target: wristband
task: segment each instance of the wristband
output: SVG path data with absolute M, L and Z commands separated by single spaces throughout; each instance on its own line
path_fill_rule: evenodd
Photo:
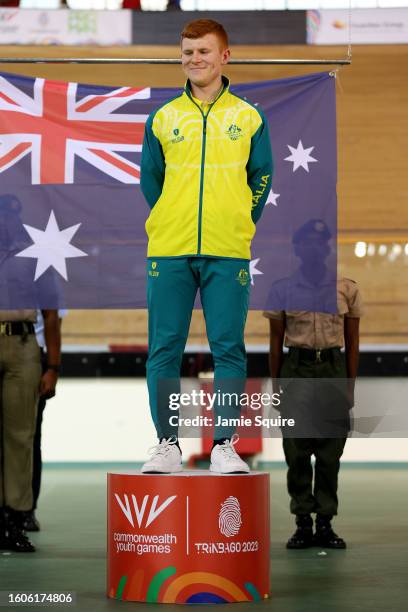
M 57 373 L 61 372 L 60 371 L 60 367 L 59 365 L 49 364 L 47 366 L 47 370 L 51 370 Z

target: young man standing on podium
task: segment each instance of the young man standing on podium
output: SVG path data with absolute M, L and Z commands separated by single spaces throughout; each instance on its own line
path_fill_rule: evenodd
M 142 468 L 142 472 L 165 473 L 181 471 L 181 457 L 177 426 L 170 426 L 169 392 L 179 389 L 180 369 L 196 294 L 199 289 L 215 369 L 214 390 L 229 392 L 242 388 L 246 375 L 246 356 L 244 342 L 244 330 L 248 308 L 250 284 L 250 244 L 271 187 L 272 158 L 267 121 L 259 108 L 229 91 L 229 80 L 221 73 L 230 56 L 227 35 L 222 25 L 212 20 L 200 19 L 187 24 L 181 35 L 181 60 L 187 79 L 184 91 L 152 113 L 147 120 L 141 166 L 141 188 L 151 209 L 145 228 L 149 237 L 147 267 L 147 294 L 149 318 L 149 353 L 147 365 L 147 379 L 151 411 L 159 440 L 152 457 Z M 234 450 L 233 427 L 216 428 L 210 470 L 222 473 L 246 472 L 250 469 Z M 222 407 L 215 405 L 215 415 L 220 414 Z

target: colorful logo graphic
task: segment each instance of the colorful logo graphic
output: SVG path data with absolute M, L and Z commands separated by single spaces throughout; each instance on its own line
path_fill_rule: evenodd
M 222 534 L 227 537 L 231 537 L 237 534 L 240 530 L 242 523 L 240 504 L 237 498 L 233 496 L 229 496 L 221 505 L 219 516 L 219 529 Z
M 247 580 L 242 588 L 232 581 L 216 573 L 211 572 L 199 571 L 177 574 L 177 567 L 169 566 L 158 571 L 147 585 L 144 569 L 139 570 L 132 576 L 122 576 L 116 589 L 112 588 L 109 594 L 112 598 L 138 601 L 143 600 L 150 603 L 174 603 L 197 604 L 209 604 L 251 601 L 260 601 L 262 597 L 255 585 Z M 268 593 L 264 593 L 263 598 L 268 598 Z M 141 596 L 145 590 L 145 597 Z
M 232 124 L 228 129 L 227 132 L 226 132 L 230 139 L 234 141 L 238 140 L 238 139 L 243 136 L 241 128 L 239 128 L 236 124 Z
M 308 10 L 307 13 L 307 42 L 310 44 L 316 44 L 317 37 L 321 27 L 321 15 L 320 11 L 316 10 Z

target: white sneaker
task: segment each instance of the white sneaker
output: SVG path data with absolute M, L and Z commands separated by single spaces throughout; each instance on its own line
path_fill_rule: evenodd
M 212 450 L 211 455 L 210 471 L 220 473 L 246 473 L 250 472 L 249 466 L 242 460 L 234 449 L 234 445 L 239 441 L 239 434 L 234 434 L 230 440 L 226 440 L 224 443 L 216 445 Z
M 164 439 L 158 444 L 152 447 L 148 451 L 152 456 L 141 468 L 141 473 L 169 473 L 180 472 L 182 469 L 182 465 L 181 452 L 176 444 L 177 440 L 176 436 L 171 436 L 170 438 Z

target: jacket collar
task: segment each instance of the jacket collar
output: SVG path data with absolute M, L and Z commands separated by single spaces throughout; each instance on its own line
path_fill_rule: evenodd
M 226 76 L 222 75 L 222 79 L 223 87 L 217 97 L 213 102 L 213 103 L 219 99 L 225 92 L 229 90 L 230 85 L 230 81 L 229 80 Z M 189 79 L 187 79 L 184 89 L 185 94 L 192 100 L 191 84 Z

